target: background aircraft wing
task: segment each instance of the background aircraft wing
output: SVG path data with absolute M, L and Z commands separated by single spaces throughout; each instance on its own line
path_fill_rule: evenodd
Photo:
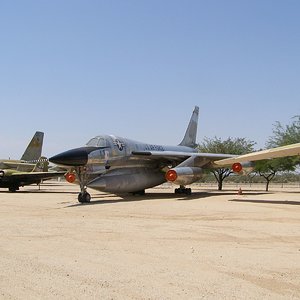
M 35 165 L 35 163 L 30 163 L 19 161 L 8 160 L 4 160 L 0 162 L 0 164 L 2 169 L 17 169 L 19 167 L 25 167 L 33 169 Z
M 64 172 L 19 172 L 17 173 L 9 174 L 10 180 L 23 181 L 36 181 L 44 179 L 49 179 L 64 175 L 66 173 Z
M 298 144 L 293 144 L 285 146 L 274 148 L 269 149 L 251 153 L 230 158 L 219 160 L 215 162 L 214 163 L 219 166 L 223 166 L 228 165 L 239 162 L 245 162 L 262 160 L 267 159 L 283 157 L 300 155 L 300 143 L 296 143 Z

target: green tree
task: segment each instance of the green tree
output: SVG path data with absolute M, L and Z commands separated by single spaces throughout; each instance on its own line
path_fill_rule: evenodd
M 283 125 L 278 121 L 273 125 L 273 131 L 272 129 L 273 135 L 268 139 L 267 143 L 267 147 L 269 148 L 287 145 L 289 144 L 298 143 L 300 142 L 300 116 L 298 115 L 292 118 L 292 123 L 285 126 Z
M 232 154 L 239 155 L 248 153 L 253 151 L 253 147 L 256 143 L 243 138 L 232 138 L 230 137 L 223 141 L 219 138 L 215 137 L 213 138 L 209 138 L 205 137 L 202 143 L 198 144 L 197 149 L 201 152 L 208 153 L 212 153 L 221 154 L 219 153 L 228 154 Z M 234 172 L 229 168 L 219 168 L 217 169 L 213 169 L 212 172 L 218 184 L 218 190 L 222 190 L 223 184 L 224 179 Z
M 255 168 L 256 172 L 266 180 L 266 191 L 268 191 L 270 183 L 278 173 L 291 171 L 295 171 L 296 167 L 300 164 L 300 158 L 296 156 L 292 157 L 279 158 L 270 160 L 265 160 L 257 162 Z M 268 140 L 266 144 L 267 149 L 286 145 L 300 142 L 300 116 L 294 116 L 292 123 L 284 126 L 278 120 L 274 125 L 273 134 Z
M 290 157 L 286 157 L 288 158 L 280 158 L 268 160 L 257 161 L 255 165 L 255 171 L 262 177 L 266 180 L 266 189 L 264 190 L 268 191 L 270 182 L 273 180 L 278 173 L 289 171 L 294 171 L 295 169 L 294 159 Z

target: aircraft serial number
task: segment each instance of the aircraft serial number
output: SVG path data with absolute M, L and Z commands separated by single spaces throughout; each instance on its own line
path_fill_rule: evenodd
M 147 144 L 145 148 L 145 150 L 152 151 L 165 151 L 163 146 L 159 145 L 151 145 Z

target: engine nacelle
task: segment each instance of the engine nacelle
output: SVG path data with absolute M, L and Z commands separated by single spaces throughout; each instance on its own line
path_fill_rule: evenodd
M 11 170 L 7 169 L 9 170 L 0 170 L 0 179 L 4 178 L 4 177 L 12 175 L 15 171 Z
M 192 183 L 195 182 L 201 178 L 203 173 L 202 168 L 196 167 L 176 167 L 167 171 L 165 175 L 166 180 L 175 184 L 182 185 L 187 185 Z
M 255 166 L 254 162 L 247 162 L 241 163 L 237 162 L 232 165 L 232 171 L 240 175 L 246 175 L 253 171 L 253 170 Z
M 238 163 L 234 163 L 232 166 L 232 171 L 235 173 L 240 173 L 242 171 L 243 167 L 241 163 L 237 162 Z

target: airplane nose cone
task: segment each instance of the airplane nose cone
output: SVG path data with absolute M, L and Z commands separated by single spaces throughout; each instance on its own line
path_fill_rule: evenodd
M 87 164 L 88 160 L 88 156 L 89 150 L 84 147 L 80 148 L 78 148 L 66 151 L 49 158 L 49 161 L 53 163 L 58 165 L 69 166 L 75 166 L 73 167 L 79 166 L 83 166 Z

